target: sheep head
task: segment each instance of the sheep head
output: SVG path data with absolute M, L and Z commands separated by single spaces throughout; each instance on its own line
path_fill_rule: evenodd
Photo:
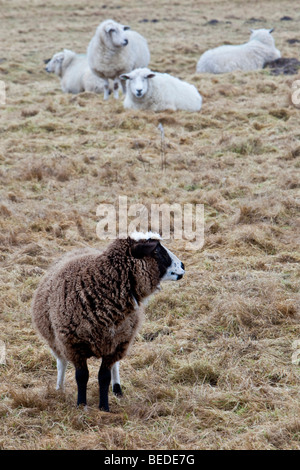
M 183 263 L 169 250 L 161 244 L 161 239 L 159 235 L 151 232 L 145 234 L 140 232 L 135 232 L 129 237 L 130 241 L 130 252 L 132 256 L 137 259 L 141 259 L 148 258 L 151 265 L 158 270 L 159 281 L 170 280 L 178 280 L 182 278 L 185 272 Z
M 147 93 L 149 86 L 149 79 L 155 77 L 155 73 L 150 70 L 146 68 L 140 68 L 126 74 L 122 74 L 120 77 L 121 80 L 129 81 L 127 86 L 131 92 L 133 96 L 137 98 L 141 98 Z

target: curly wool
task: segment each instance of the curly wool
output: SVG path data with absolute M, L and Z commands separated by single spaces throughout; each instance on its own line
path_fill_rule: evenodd
M 50 346 L 56 355 L 77 364 L 81 362 L 82 357 L 94 356 L 98 357 L 109 356 L 108 362 L 113 363 L 120 360 L 125 354 L 137 331 L 143 319 L 143 308 L 136 304 L 156 290 L 159 280 L 159 270 L 154 260 L 141 260 L 128 257 L 128 252 L 134 240 L 129 239 L 124 240 L 115 240 L 104 253 L 94 249 L 84 249 L 69 254 L 54 265 L 42 281 L 34 296 L 33 307 L 33 320 L 37 329 Z

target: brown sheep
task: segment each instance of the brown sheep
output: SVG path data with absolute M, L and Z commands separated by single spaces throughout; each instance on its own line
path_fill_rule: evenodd
M 104 252 L 93 249 L 77 250 L 66 255 L 53 266 L 42 280 L 34 295 L 32 311 L 34 325 L 40 334 L 46 341 L 57 359 L 58 376 L 57 389 L 63 386 L 67 362 L 70 361 L 75 367 L 75 375 L 78 391 L 77 404 L 86 405 L 86 392 L 89 375 L 87 359 L 92 356 L 103 359 L 98 376 L 100 396 L 99 408 L 109 412 L 108 393 L 110 382 L 112 377 L 114 394 L 122 395 L 119 378 L 118 363 L 126 354 L 128 348 L 134 339 L 143 319 L 142 301 L 158 289 L 161 280 L 179 280 L 184 274 L 184 265 L 177 257 L 161 244 L 159 235 L 149 232 L 145 234 L 136 232 L 125 239 L 118 239 L 111 243 Z

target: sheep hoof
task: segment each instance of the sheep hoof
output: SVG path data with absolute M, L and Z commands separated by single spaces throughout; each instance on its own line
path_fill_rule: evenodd
M 87 411 L 88 409 L 87 404 L 83 403 L 79 403 L 81 404 L 77 404 L 77 409 L 84 411 Z
M 118 397 L 122 397 L 123 395 L 123 394 L 120 384 L 114 384 L 113 387 L 113 393 Z
M 105 406 L 99 406 L 99 410 L 101 411 L 108 412 L 110 411 L 108 405 L 107 407 Z

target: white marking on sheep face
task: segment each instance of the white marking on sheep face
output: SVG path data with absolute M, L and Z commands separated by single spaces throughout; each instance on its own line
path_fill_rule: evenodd
M 171 259 L 171 264 L 168 268 L 165 274 L 162 278 L 161 280 L 163 281 L 172 280 L 178 280 L 182 278 L 185 273 L 184 264 L 176 257 L 174 253 L 173 253 L 165 247 L 166 246 L 161 245 L 167 252 L 169 256 Z
M 136 241 L 152 239 L 161 240 L 161 237 L 159 233 L 148 231 L 150 232 L 141 232 L 135 231 L 130 234 L 130 238 Z

